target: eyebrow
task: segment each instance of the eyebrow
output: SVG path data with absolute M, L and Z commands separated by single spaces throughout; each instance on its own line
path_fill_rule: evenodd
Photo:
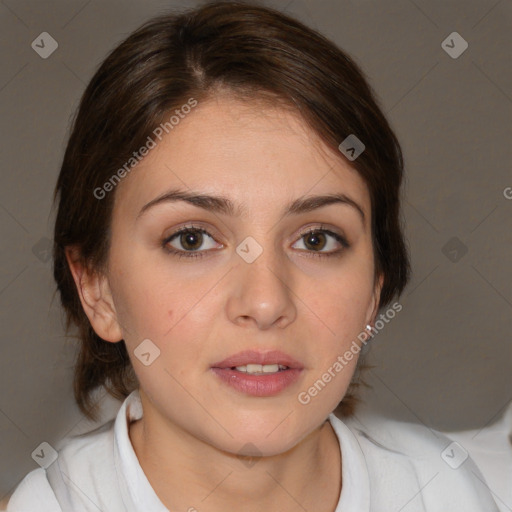
M 236 206 L 229 198 L 222 196 L 210 195 L 192 191 L 187 191 L 180 189 L 172 189 L 144 205 L 137 215 L 137 220 L 150 209 L 157 205 L 172 202 L 182 201 L 211 212 L 223 214 L 231 216 L 242 216 L 245 210 L 242 205 Z M 342 193 L 321 195 L 307 196 L 296 199 L 286 206 L 283 213 L 283 217 L 290 215 L 296 215 L 305 213 L 333 204 L 342 204 L 350 206 L 358 212 L 364 225 L 365 223 L 365 213 L 359 204 L 348 196 Z

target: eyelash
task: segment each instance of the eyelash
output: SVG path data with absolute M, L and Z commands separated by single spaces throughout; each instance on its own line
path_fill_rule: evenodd
M 205 234 L 213 238 L 213 236 L 205 229 L 191 225 L 180 229 L 162 241 L 162 246 L 166 252 L 179 258 L 203 258 L 208 251 L 185 251 L 169 248 L 168 243 L 183 233 L 194 232 Z M 305 251 L 312 257 L 318 257 L 322 258 L 329 257 L 339 257 L 344 250 L 349 248 L 350 246 L 345 237 L 322 226 L 313 228 L 301 234 L 297 240 L 299 240 L 310 234 L 323 233 L 332 236 L 336 241 L 340 243 L 343 248 L 339 250 L 330 252 Z

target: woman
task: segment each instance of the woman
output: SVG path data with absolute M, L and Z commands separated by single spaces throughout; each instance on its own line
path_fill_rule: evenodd
M 182 14 L 158 16 L 133 33 L 108 56 L 84 92 L 67 147 L 56 190 L 58 209 L 55 228 L 54 274 L 68 320 L 78 326 L 81 345 L 75 373 L 75 396 L 85 414 L 94 418 L 93 391 L 102 386 L 124 401 L 115 420 L 88 434 L 65 441 L 53 463 L 29 474 L 12 497 L 8 510 L 199 511 L 378 511 L 495 511 L 491 496 L 476 484 L 470 463 L 453 471 L 440 458 L 445 439 L 425 440 L 412 426 L 344 421 L 354 410 L 360 351 L 371 338 L 376 316 L 389 307 L 408 282 L 409 264 L 400 224 L 400 191 L 403 168 L 401 149 L 358 66 L 332 43 L 298 22 L 271 9 L 237 2 L 216 2 Z

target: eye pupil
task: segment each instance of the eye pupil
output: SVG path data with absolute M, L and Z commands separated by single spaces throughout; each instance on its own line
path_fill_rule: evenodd
M 322 233 L 315 233 L 313 232 L 306 235 L 306 244 L 307 246 L 311 246 L 315 250 L 319 248 L 322 249 L 325 245 L 325 235 Z

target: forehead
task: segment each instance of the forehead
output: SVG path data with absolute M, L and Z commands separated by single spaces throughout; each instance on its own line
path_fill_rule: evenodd
M 176 187 L 231 197 L 235 203 L 243 204 L 247 211 L 262 213 L 273 208 L 277 209 L 295 198 L 303 195 L 341 192 L 353 197 L 370 216 L 369 194 L 364 181 L 342 156 L 329 149 L 297 114 L 287 109 L 258 102 L 244 102 L 227 97 L 215 97 L 197 106 L 160 140 L 155 139 L 156 145 L 121 183 L 116 192 L 116 209 L 136 209 L 171 188 Z

